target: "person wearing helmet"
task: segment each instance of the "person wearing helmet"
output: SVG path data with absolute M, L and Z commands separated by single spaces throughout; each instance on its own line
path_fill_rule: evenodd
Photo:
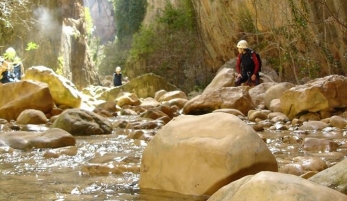
M 260 65 L 257 57 L 254 51 L 251 50 L 248 46 L 248 44 L 246 40 L 240 40 L 237 45 L 238 51 L 239 53 L 237 57 L 236 65 L 237 77 L 235 82 L 235 86 L 239 86 L 243 83 L 248 82 L 249 85 L 250 83 L 251 82 L 255 82 L 253 83 L 258 84 L 259 72 L 259 67 Z
M 4 54 L 3 57 L 4 58 L 3 65 L 6 65 L 7 69 L 1 74 L 1 78 L 0 82 L 3 83 L 13 82 L 21 80 L 22 73 L 24 70 L 23 71 L 23 66 L 21 62 L 21 60 L 16 54 L 16 52 L 14 48 L 11 47 L 7 49 Z
M 113 75 L 113 82 L 114 86 L 121 86 L 122 84 L 122 78 L 121 67 L 118 66 L 118 68 L 117 66 Z

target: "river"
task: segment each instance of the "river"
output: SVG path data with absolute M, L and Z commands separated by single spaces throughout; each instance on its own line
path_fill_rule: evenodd
M 51 200 L 62 201 L 93 200 L 98 201 L 115 200 L 119 201 L 123 200 L 170 201 L 181 201 L 185 200 L 194 201 L 206 200 L 207 197 L 184 196 L 172 193 L 147 190 L 140 190 L 138 186 L 140 162 L 142 153 L 147 144 L 145 140 L 136 140 L 127 138 L 127 131 L 124 129 L 115 129 L 113 134 L 108 135 L 86 136 L 76 136 L 77 155 L 71 156 L 63 155 L 57 158 L 45 158 L 46 149 L 18 150 L 0 147 L 0 200 L 12 201 L 27 200 Z M 325 138 L 335 136 L 334 140 L 341 144 L 347 144 L 347 136 L 344 131 L 329 130 L 329 135 L 325 132 L 318 132 L 306 133 L 295 131 L 268 131 L 259 132 L 265 139 L 266 143 L 278 161 L 279 166 L 288 163 L 297 156 L 306 156 L 315 155 L 323 157 L 329 165 L 339 162 L 340 158 L 333 157 L 329 158 L 330 154 L 321 152 L 317 153 L 304 152 L 301 148 L 301 143 L 284 143 L 286 138 L 296 139 L 299 141 L 306 137 Z M 106 158 L 112 158 L 116 161 L 120 161 L 122 165 L 119 170 L 107 174 L 93 170 L 93 161 L 101 161 Z M 44 130 L 48 128 L 43 125 L 37 126 L 32 131 Z M 346 155 L 346 149 L 341 148 L 337 151 Z M 114 121 L 123 121 L 122 117 L 118 117 Z

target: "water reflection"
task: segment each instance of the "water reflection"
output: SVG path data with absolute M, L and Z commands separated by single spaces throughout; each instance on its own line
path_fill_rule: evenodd
M 141 156 L 147 142 L 143 140 L 128 139 L 126 133 L 126 129 L 117 129 L 113 134 L 109 135 L 90 136 L 76 137 L 77 143 L 77 154 L 72 156 L 67 155 L 63 155 L 57 158 L 46 158 L 47 149 L 36 149 L 25 151 L 11 149 L 7 147 L 0 149 L 0 200 L 67 200 L 71 201 L 78 200 L 144 200 L 149 201 L 153 200 L 175 201 L 186 200 L 195 201 L 206 200 L 207 197 L 184 196 L 173 193 L 141 189 L 138 188 L 139 172 Z M 293 159 L 298 156 L 318 156 L 323 158 L 329 164 L 333 164 L 346 155 L 347 148 L 341 148 L 338 150 L 342 155 L 339 156 L 330 152 L 313 153 L 302 150 L 302 142 L 305 137 L 330 138 L 334 137 L 334 140 L 340 144 L 346 144 L 346 131 L 329 130 L 321 132 L 291 131 L 264 131 L 260 133 L 264 138 L 266 143 L 271 151 L 275 156 L 280 166 L 291 163 Z M 28 126 L 28 130 L 34 131 L 38 129 L 42 131 L 46 129 L 41 126 L 35 128 Z

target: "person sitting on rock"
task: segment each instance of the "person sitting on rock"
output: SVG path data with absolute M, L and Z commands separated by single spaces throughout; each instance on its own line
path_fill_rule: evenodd
M 16 55 L 16 50 L 15 52 L 14 48 L 10 47 L 5 52 L 3 56 L 3 59 L 1 63 L 2 67 L 5 70 L 1 73 L 1 77 L 0 82 L 3 83 L 13 82 L 20 81 L 21 79 L 22 74 L 24 70 L 23 67 L 23 65 L 20 58 Z
M 258 83 L 259 71 L 259 67 L 260 65 L 257 57 L 255 53 L 250 49 L 249 50 L 248 44 L 246 40 L 240 40 L 237 45 L 238 50 L 239 54 L 238 53 L 236 64 L 237 77 L 235 82 L 235 86 L 239 86 L 243 83 L 247 82 L 247 84 L 251 84 L 251 82 L 256 82 L 257 85 Z

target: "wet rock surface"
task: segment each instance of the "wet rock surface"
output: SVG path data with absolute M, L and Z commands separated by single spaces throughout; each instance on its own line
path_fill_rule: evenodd
M 271 107 L 273 100 L 281 100 L 280 95 L 269 98 L 270 110 L 264 105 L 265 92 L 276 84 L 272 84 L 267 87 L 258 86 L 257 93 L 246 87 L 222 87 L 217 92 L 225 91 L 225 95 L 217 105 L 211 101 L 199 105 L 200 100 L 193 98 L 189 99 L 182 96 L 182 92 L 161 90 L 153 94 L 152 98 L 137 98 L 137 93 L 115 93 L 113 101 L 101 101 L 84 93 L 81 105 L 93 110 L 78 108 L 73 109 L 54 106 L 49 113 L 45 113 L 48 122 L 41 124 L 21 124 L 13 120 L 0 119 L 0 167 L 2 171 L 0 186 L 14 186 L 27 193 L 15 197 L 20 200 L 41 198 L 46 200 L 52 198 L 72 200 L 77 199 L 119 199 L 134 200 L 138 199 L 151 200 L 165 199 L 172 200 L 204 200 L 227 185 L 260 173 L 266 171 L 276 172 L 302 179 L 308 179 L 318 174 L 329 174 L 329 170 L 339 164 L 347 155 L 347 142 L 346 115 L 344 109 L 324 110 L 317 112 L 305 112 L 294 118 L 290 118 L 275 107 Z M 236 108 L 232 103 L 240 99 L 239 92 L 247 95 L 247 101 L 257 100 L 258 104 L 246 109 L 242 107 Z M 329 187 L 334 191 L 344 192 L 344 184 L 338 181 L 338 177 L 332 177 L 323 188 Z M 195 99 L 204 114 L 190 115 L 182 113 L 187 105 L 194 105 Z M 1 198 L 12 197 L 11 190 L 0 189 Z M 59 138 L 60 134 L 46 135 L 56 127 L 67 136 Z M 289 188 L 292 184 L 289 180 L 283 181 L 275 173 L 275 182 L 281 182 Z M 90 95 L 98 92 L 99 87 L 88 90 Z M 304 188 L 311 189 L 312 183 L 303 182 Z M 263 153 L 269 162 L 259 161 Z M 41 183 L 44 183 L 48 190 L 42 191 Z M 206 171 L 210 175 L 218 174 L 207 178 Z M 228 96 L 226 92 L 236 93 Z M 341 194 L 331 193 L 337 195 L 337 201 Z M 216 93 L 212 91 L 206 93 Z

